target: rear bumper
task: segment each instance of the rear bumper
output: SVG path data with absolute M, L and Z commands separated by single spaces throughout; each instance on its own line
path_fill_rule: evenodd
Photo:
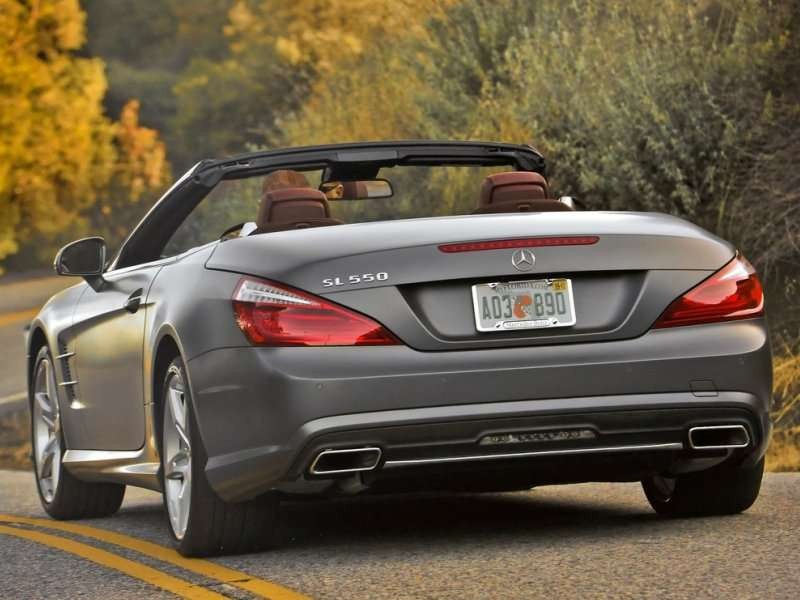
M 206 472 L 215 491 L 228 500 L 241 500 L 286 483 L 308 478 L 308 467 L 322 449 L 367 446 L 381 447 L 382 460 L 373 477 L 461 462 L 491 470 L 522 460 L 528 468 L 546 473 L 554 463 L 579 462 L 591 469 L 592 461 L 583 459 L 605 453 L 614 464 L 630 463 L 654 469 L 697 469 L 716 455 L 688 450 L 687 429 L 698 424 L 739 423 L 746 427 L 753 442 L 736 455 L 752 461 L 764 454 L 770 433 L 769 410 L 771 363 L 765 323 L 757 320 L 655 331 L 636 339 L 604 343 L 432 353 L 418 352 L 406 347 L 356 348 L 224 348 L 204 354 L 187 363 L 199 426 L 209 457 Z M 595 433 L 592 439 L 525 442 L 488 447 L 478 442 L 487 435 L 505 432 L 551 432 L 584 428 Z M 603 476 L 604 471 L 586 472 L 586 477 Z

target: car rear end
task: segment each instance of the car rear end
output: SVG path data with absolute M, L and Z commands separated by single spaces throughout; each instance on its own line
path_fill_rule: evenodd
M 514 489 L 559 482 L 645 479 L 657 475 L 675 476 L 724 464 L 753 465 L 762 458 L 768 439 L 771 360 L 760 285 L 750 266 L 729 244 L 681 220 L 661 215 L 629 213 L 545 213 L 483 215 L 356 224 L 254 236 L 221 242 L 207 262 L 214 301 L 201 304 L 192 318 L 218 321 L 225 302 L 231 321 L 216 326 L 213 342 L 201 335 L 186 348 L 198 423 L 209 458 L 206 471 L 213 489 L 227 501 L 245 500 L 273 488 L 291 492 L 440 489 Z

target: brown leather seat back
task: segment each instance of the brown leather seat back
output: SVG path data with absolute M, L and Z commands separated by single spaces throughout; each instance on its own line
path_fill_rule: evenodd
M 328 225 L 341 224 L 341 221 L 331 218 L 327 199 L 323 193 L 310 187 L 288 187 L 288 188 L 269 190 L 265 191 L 260 205 L 256 222 L 259 233 Z
M 490 175 L 485 178 L 481 188 L 480 200 L 478 207 L 472 214 L 519 212 L 570 211 L 570 207 L 554 199 L 548 199 L 548 187 L 545 178 L 538 173 L 523 171 L 512 171 Z

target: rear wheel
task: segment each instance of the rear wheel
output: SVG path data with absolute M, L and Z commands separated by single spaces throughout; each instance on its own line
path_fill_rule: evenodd
M 204 471 L 207 457 L 192 410 L 191 396 L 182 360 L 176 358 L 166 370 L 161 393 L 161 466 L 163 497 L 170 529 L 177 543 L 178 551 L 185 556 L 203 556 L 252 552 L 268 547 L 272 543 L 278 507 L 277 495 L 268 493 L 252 500 L 240 503 L 228 503 L 219 498 L 210 486 Z
M 63 468 L 62 461 L 65 448 L 52 359 L 48 349 L 44 346 L 38 353 L 34 367 L 30 411 L 33 466 L 40 500 L 45 511 L 52 517 L 61 520 L 109 516 L 118 510 L 124 497 L 125 486 L 111 483 L 91 483 L 80 481 Z
M 755 501 L 759 494 L 764 466 L 763 458 L 755 465 L 748 468 L 724 463 L 708 470 L 680 475 L 674 478 L 657 476 L 642 482 L 645 493 L 653 509 L 661 515 L 677 517 L 724 515 L 739 513 L 749 508 Z

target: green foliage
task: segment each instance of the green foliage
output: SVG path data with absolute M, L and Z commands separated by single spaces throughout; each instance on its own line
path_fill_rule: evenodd
M 201 2 L 187 2 L 180 0 L 81 0 L 87 14 L 88 39 L 86 49 L 90 55 L 102 57 L 106 64 L 109 87 L 104 103 L 107 113 L 115 118 L 130 99 L 141 99 L 140 116 L 144 124 L 159 131 L 170 146 L 171 156 L 180 169 L 185 169 L 198 160 L 197 148 L 185 141 L 183 134 L 195 132 L 182 130 L 174 124 L 176 117 L 186 106 L 180 105 L 173 89 L 188 69 L 196 70 L 193 61 L 222 61 L 227 57 L 228 45 L 223 28 L 234 0 L 205 0 Z M 210 93 L 202 89 L 201 94 Z
M 283 124 L 289 142 L 392 137 L 477 138 L 534 143 L 548 159 L 554 192 L 577 196 L 593 209 L 661 211 L 685 217 L 737 243 L 766 276 L 779 303 L 785 288 L 795 286 L 800 268 L 800 205 L 798 171 L 792 167 L 800 148 L 800 3 L 720 0 L 610 3 L 597 0 L 462 0 L 445 13 L 426 20 L 424 34 L 408 37 L 396 46 L 376 46 L 306 104 L 308 108 Z M 780 311 L 796 331 L 799 315 Z
M 110 87 L 104 103 L 109 114 L 115 117 L 130 98 L 140 98 L 142 124 L 159 130 L 170 148 L 170 160 L 182 171 L 201 158 L 231 154 L 247 149 L 285 144 L 285 122 L 295 113 L 313 104 L 315 96 L 340 80 L 342 64 L 360 60 L 376 46 L 424 34 L 421 22 L 452 4 L 455 0 L 215 0 L 189 3 L 178 0 L 82 0 L 88 14 L 89 37 L 87 51 L 105 60 Z M 397 81 L 392 87 L 382 86 L 376 90 L 386 97 L 402 89 Z
M 194 61 L 175 86 L 177 113 L 170 123 L 181 139 L 174 147 L 187 165 L 207 156 L 223 156 L 242 152 L 251 147 L 273 145 L 280 139 L 278 117 L 298 107 L 298 98 L 287 92 L 296 84 L 290 68 L 273 52 L 270 56 L 260 53 L 253 57 L 244 56 L 240 59 L 228 59 L 220 63 L 203 60 Z M 263 68 L 256 68 L 251 63 L 265 61 Z

